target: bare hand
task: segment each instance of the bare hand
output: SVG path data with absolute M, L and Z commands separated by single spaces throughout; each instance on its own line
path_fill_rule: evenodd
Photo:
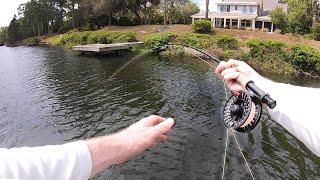
M 244 88 L 241 84 L 237 82 L 237 80 L 240 74 L 242 74 L 246 76 L 251 80 L 256 81 L 260 81 L 260 79 L 263 79 L 258 73 L 247 64 L 245 62 L 241 61 L 234 60 L 230 60 L 227 62 L 222 61 L 216 69 L 215 72 L 219 77 L 225 80 L 226 84 L 231 91 L 232 91 L 234 95 L 239 95 L 239 92 L 244 90 Z
M 170 118 L 166 120 L 164 118 L 157 116 L 151 116 L 146 118 L 145 118 L 134 124 L 125 130 L 117 134 L 118 138 L 124 142 L 126 147 L 121 155 L 117 158 L 116 162 L 117 164 L 125 162 L 136 156 L 140 154 L 150 147 L 156 147 L 157 141 L 167 141 L 167 135 L 171 130 L 171 129 L 174 124 L 174 120 Z
M 163 141 L 167 140 L 167 135 L 171 130 L 171 129 L 174 124 L 174 119 L 169 119 L 165 120 L 164 118 L 157 116 L 150 116 L 139 121 L 128 128 L 116 134 L 92 139 L 87 141 L 88 146 L 90 153 L 92 161 L 92 176 L 99 172 L 109 167 L 114 164 L 118 164 L 123 163 L 140 154 L 150 147 L 155 147 L 158 141 Z

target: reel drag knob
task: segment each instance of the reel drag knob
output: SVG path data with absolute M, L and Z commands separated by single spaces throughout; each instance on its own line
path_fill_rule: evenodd
M 249 92 L 245 91 L 244 91 L 238 96 L 231 96 L 227 102 L 223 110 L 223 118 L 222 118 L 225 125 L 228 129 L 233 129 L 239 132 L 248 132 L 252 130 L 256 127 L 259 122 L 261 117 L 262 107 L 261 101 L 255 96 L 252 96 Z

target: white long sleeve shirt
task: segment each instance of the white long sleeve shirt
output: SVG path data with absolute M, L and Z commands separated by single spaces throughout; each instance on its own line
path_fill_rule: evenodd
M 277 105 L 275 109 L 268 109 L 272 119 L 283 127 L 293 135 L 305 144 L 313 153 L 320 157 L 320 118 L 319 114 L 320 110 L 320 89 L 294 86 L 287 84 L 273 82 L 266 79 L 256 81 L 256 84 L 262 89 L 270 94 L 272 98 L 277 101 Z
M 78 141 L 76 142 L 70 143 L 63 145 L 49 146 L 30 148 L 0 149 L 0 179 L 19 179 L 34 180 L 38 179 L 53 180 L 82 180 L 89 179 L 91 172 L 92 164 L 89 150 L 85 141 Z

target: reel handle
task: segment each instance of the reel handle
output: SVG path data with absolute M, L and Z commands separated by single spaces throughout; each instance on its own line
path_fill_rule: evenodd
M 255 85 L 253 81 L 252 81 L 244 75 L 242 74 L 241 73 L 237 80 L 243 87 L 251 91 L 260 99 L 262 103 L 266 104 L 270 109 L 274 109 L 275 108 L 277 104 L 275 100 L 271 98 L 272 97 L 257 86 Z

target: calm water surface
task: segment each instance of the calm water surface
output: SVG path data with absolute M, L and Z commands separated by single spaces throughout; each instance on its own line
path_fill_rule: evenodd
M 173 116 L 177 122 L 168 142 L 160 144 L 157 148 L 149 150 L 140 156 L 125 164 L 113 167 L 98 175 L 95 179 L 108 179 L 137 180 L 144 179 L 163 180 L 179 179 L 184 180 L 221 179 L 226 136 L 226 132 L 220 120 L 222 106 L 225 100 L 225 94 L 222 82 L 217 79 L 205 65 L 195 59 L 179 59 L 162 60 L 155 56 L 146 56 L 138 59 L 116 77 L 109 81 L 109 77 L 132 58 L 129 54 L 119 57 L 81 57 L 57 48 L 33 47 L 35 48 L 23 47 L 12 48 L 0 47 L 0 147 L 5 148 L 67 143 L 71 141 L 103 135 L 117 131 L 151 114 L 158 114 L 164 116 Z M 320 179 L 320 159 L 313 154 L 300 142 L 271 120 L 264 113 L 262 122 L 254 131 L 248 134 L 236 134 L 243 152 L 256 179 Z M 250 175 L 243 159 L 238 149 L 234 138 L 231 135 L 228 147 L 225 179 L 249 179 Z M 281 78 L 280 81 L 315 87 L 320 87 L 320 82 L 313 80 Z

